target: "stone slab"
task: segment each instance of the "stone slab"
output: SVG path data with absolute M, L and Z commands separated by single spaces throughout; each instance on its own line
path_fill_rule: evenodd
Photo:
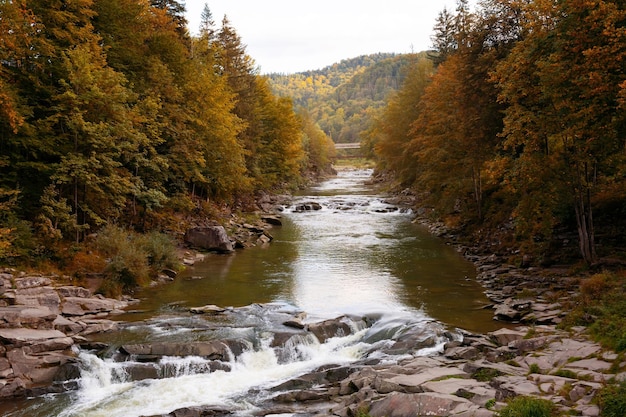
M 66 335 L 60 331 L 56 330 L 40 330 L 24 328 L 16 328 L 12 329 L 0 329 L 0 340 L 13 344 L 20 343 L 31 343 L 51 339 L 58 339 L 65 338 Z

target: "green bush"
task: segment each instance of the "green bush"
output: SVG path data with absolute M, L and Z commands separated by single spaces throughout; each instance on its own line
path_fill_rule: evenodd
M 9 216 L 8 218 L 0 219 L 0 264 L 13 265 L 22 265 L 31 263 L 36 260 L 41 254 L 40 246 L 33 232 L 31 223 L 26 221 L 20 220 L 13 216 Z
M 110 224 L 99 232 L 95 242 L 95 249 L 108 259 L 104 271 L 105 279 L 100 290 L 107 295 L 119 295 L 124 291 L 128 291 L 147 284 L 165 268 L 178 269 L 178 263 L 173 240 L 162 233 L 152 232 L 146 235 L 141 235 Z
M 511 400 L 506 407 L 501 410 L 498 414 L 499 417 L 551 417 L 556 410 L 556 406 L 550 401 L 531 397 L 519 396 Z
M 172 269 L 177 269 L 179 265 L 178 258 L 176 254 L 176 245 L 172 238 L 165 234 L 158 232 L 151 232 L 145 235 L 141 235 L 137 240 L 139 245 L 147 252 L 150 268 L 157 272 L 167 268 Z
M 621 417 L 626 416 L 626 383 L 624 381 L 618 384 L 611 384 L 606 386 L 600 391 L 596 397 L 596 400 L 601 411 L 600 414 L 603 417 Z

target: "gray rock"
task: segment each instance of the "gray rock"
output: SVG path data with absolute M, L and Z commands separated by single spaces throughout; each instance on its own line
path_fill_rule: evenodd
M 298 212 L 313 211 L 321 210 L 323 208 L 322 207 L 319 203 L 315 202 L 308 202 L 304 203 L 300 203 L 294 207 L 294 211 Z
M 601 351 L 601 347 L 595 343 L 587 341 L 579 341 L 571 339 L 564 339 L 562 340 L 553 342 L 546 348 L 546 352 L 541 352 L 542 355 L 549 355 L 554 366 L 556 367 L 561 366 L 569 362 L 571 358 L 575 357 L 578 358 L 586 358 Z
M 496 390 L 496 400 L 501 401 L 518 396 L 540 396 L 541 392 L 538 386 L 534 382 L 523 376 L 502 376 L 494 378 L 491 382 L 491 384 Z
M 307 329 L 316 336 L 320 343 L 323 343 L 330 338 L 352 334 L 352 329 L 346 317 L 339 317 L 339 318 L 327 320 L 322 322 L 312 323 L 307 326 Z
M 124 345 L 120 348 L 121 352 L 134 357 L 139 361 L 145 362 L 155 361 L 164 356 L 175 356 L 179 357 L 192 356 L 198 356 L 214 360 L 220 360 L 229 359 L 231 354 L 237 356 L 247 348 L 247 344 L 243 341 L 234 340 L 220 341 L 214 341 L 184 343 L 168 342 L 160 342 L 149 344 L 134 344 Z
M 28 287 L 15 290 L 15 304 L 33 306 L 45 306 L 54 312 L 58 312 L 61 304 L 61 300 L 55 289 L 51 287 L 46 287 L 36 286 L 34 287 Z
M 424 384 L 423 387 L 425 391 L 430 391 L 445 394 L 458 396 L 467 399 L 477 405 L 483 406 L 487 401 L 495 397 L 496 391 L 486 383 L 482 383 L 472 379 L 464 379 L 453 378 L 437 381 L 431 381 Z
M 516 330 L 504 328 L 489 333 L 489 336 L 501 346 L 505 346 L 509 345 L 509 343 L 523 339 L 528 332 Z
M 12 328 L 8 329 L 0 329 L 0 341 L 17 346 L 23 346 L 23 345 L 46 340 L 64 338 L 65 334 L 57 330 L 40 330 L 24 328 Z
M 457 359 L 472 360 L 476 359 L 481 355 L 480 351 L 476 348 L 472 346 L 461 346 L 457 347 L 450 348 L 445 350 L 444 355 L 449 358 L 453 359 Z
M 226 252 L 231 252 L 234 250 L 231 242 L 223 226 L 209 226 L 205 227 L 197 227 L 189 229 L 185 235 L 185 242 L 195 247 L 211 251 Z
M 261 217 L 261 220 L 271 225 L 276 226 L 282 226 L 282 222 L 280 218 L 280 216 L 274 215 L 265 215 Z
M 528 300 L 520 300 L 509 298 L 498 305 L 494 313 L 495 319 L 505 321 L 509 321 L 516 322 L 522 319 L 522 317 L 531 311 L 532 301 Z
M 84 330 L 85 330 L 86 326 L 84 323 L 81 323 L 70 320 L 60 315 L 57 315 L 53 322 L 53 328 L 62 332 L 68 335 L 75 335 L 79 333 Z
M 35 354 L 52 351 L 63 351 L 71 348 L 74 344 L 74 340 L 70 337 L 63 337 L 59 338 L 51 339 L 36 343 L 24 349 L 30 354 Z
M 190 308 L 189 312 L 196 314 L 219 314 L 224 312 L 228 310 L 227 309 L 214 305 L 205 305 L 207 306 L 198 307 L 194 307 Z
M 110 313 L 117 310 L 120 310 L 128 306 L 127 302 L 112 299 L 91 297 L 90 298 L 74 297 L 65 297 L 62 307 L 62 314 L 66 316 L 75 316 L 92 315 L 102 313 Z
M 595 372 L 600 372 L 605 371 L 611 368 L 612 364 L 608 362 L 593 358 L 585 359 L 572 362 L 567 364 L 567 368 L 582 369 L 589 370 Z
M 421 385 L 429 381 L 456 376 L 461 378 L 468 377 L 467 373 L 456 367 L 436 367 L 434 368 L 427 368 L 422 370 L 421 372 L 407 375 L 399 375 L 389 378 L 389 382 L 397 384 L 405 388 L 409 392 L 422 392 Z
M 534 351 L 541 349 L 548 345 L 550 343 L 556 340 L 557 336 L 541 336 L 536 338 L 524 339 L 518 339 L 514 340 L 508 344 L 508 346 L 517 350 L 518 354 L 523 354 L 527 352 Z
M 43 306 L 31 306 L 13 305 L 15 306 L 0 307 L 0 327 L 6 327 L 10 328 L 19 327 L 26 327 L 36 329 L 51 329 L 53 326 L 53 321 L 58 316 L 47 307 Z
M 83 319 L 78 323 L 86 327 L 78 334 L 85 336 L 93 334 L 110 332 L 119 330 L 119 324 L 114 321 L 103 319 Z
M 39 276 L 35 276 L 31 277 L 22 277 L 14 279 L 14 285 L 16 289 L 25 289 L 38 287 L 47 286 L 51 285 L 51 281 L 50 278 Z
M 283 322 L 283 325 L 289 327 L 297 329 L 305 329 L 306 326 L 303 322 L 302 318 L 298 316 L 296 316 Z
M 446 416 L 477 409 L 475 405 L 469 401 L 455 396 L 445 394 L 433 393 L 405 394 L 401 393 L 394 393 L 372 403 L 369 413 L 372 417 L 404 417 L 427 416 Z
M 92 296 L 92 294 L 90 290 L 86 288 L 82 287 L 74 286 L 63 286 L 61 287 L 57 287 L 56 290 L 62 297 L 71 297 L 88 298 Z

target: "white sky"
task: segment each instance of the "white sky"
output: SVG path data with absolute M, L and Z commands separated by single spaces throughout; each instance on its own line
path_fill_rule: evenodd
M 210 7 L 216 26 L 220 26 L 225 14 L 247 47 L 247 52 L 255 61 L 262 73 L 280 72 L 289 73 L 320 69 L 341 60 L 379 52 L 405 53 L 422 51 L 430 48 L 432 31 L 438 13 L 445 8 L 454 12 L 457 0 L 326 0 L 308 1 L 286 0 L 185 0 L 191 34 L 197 33 L 201 14 L 205 3 Z

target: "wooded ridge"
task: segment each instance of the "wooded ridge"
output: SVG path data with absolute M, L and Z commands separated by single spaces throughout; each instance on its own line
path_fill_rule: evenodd
M 291 100 L 273 94 L 267 78 L 260 75 L 236 31 L 226 17 L 217 27 L 207 6 L 204 10 L 198 36 L 189 36 L 182 3 L 175 0 L 84 0 L 68 2 L 17 0 L 0 4 L 0 262 L 9 263 L 55 257 L 68 241 L 78 243 L 108 223 L 140 231 L 152 230 L 178 233 L 181 216 L 214 217 L 219 210 L 242 208 L 259 192 L 284 190 L 303 184 L 305 176 L 320 174 L 330 169 L 333 143 L 305 114 L 295 114 Z

